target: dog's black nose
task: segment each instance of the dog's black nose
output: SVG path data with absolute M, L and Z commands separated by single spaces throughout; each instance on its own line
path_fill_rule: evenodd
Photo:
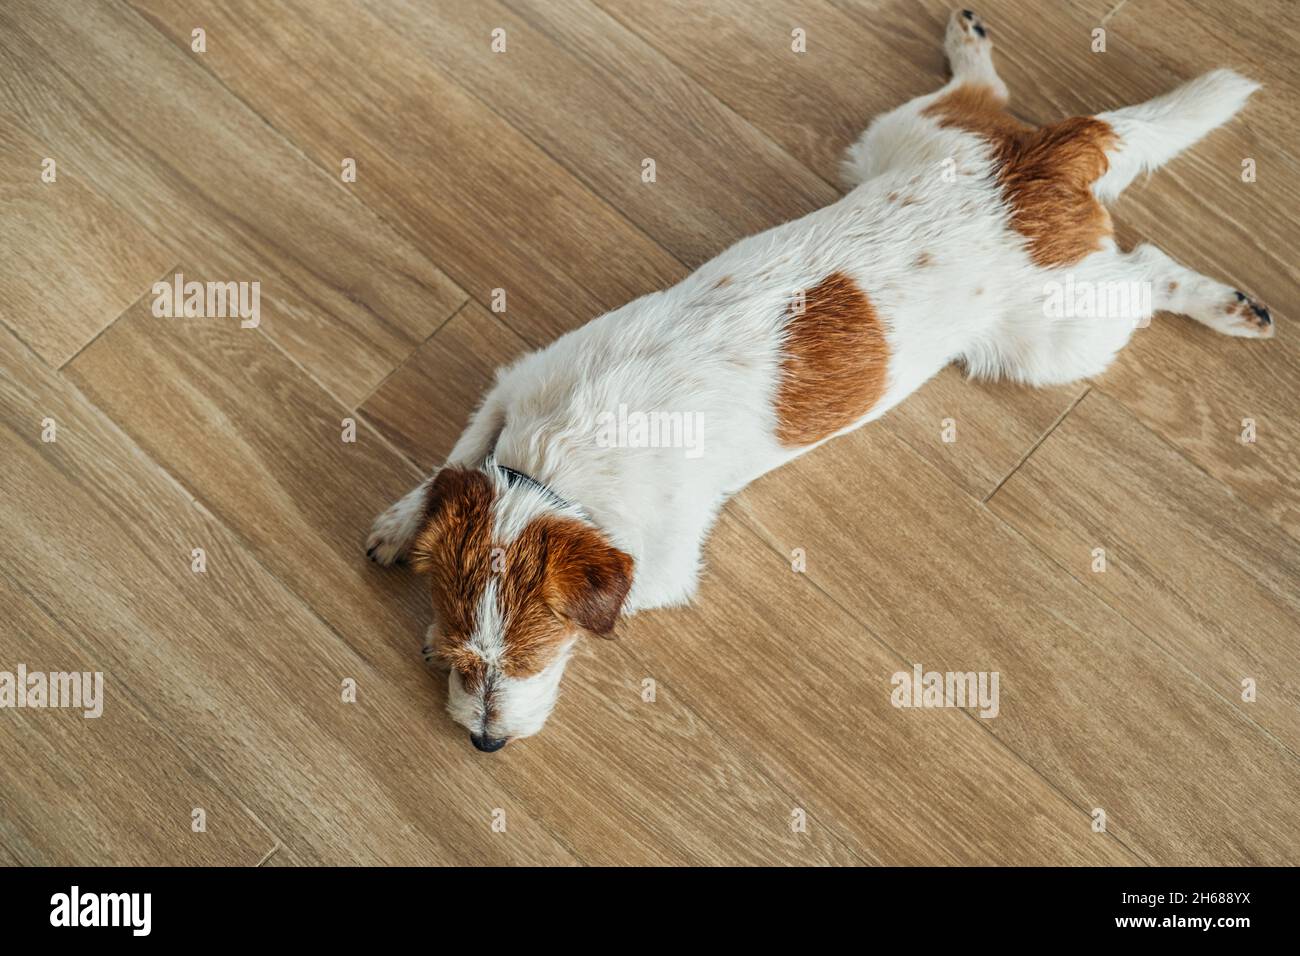
M 507 743 L 507 738 L 493 738 L 470 733 L 471 740 L 476 749 L 486 753 L 494 752 L 502 748 Z

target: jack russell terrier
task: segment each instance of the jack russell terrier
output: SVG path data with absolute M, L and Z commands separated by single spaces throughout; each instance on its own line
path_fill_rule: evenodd
M 449 711 L 482 752 L 539 732 L 555 703 L 569 651 L 582 633 L 609 637 L 621 615 L 688 602 L 696 589 L 702 545 L 723 502 L 760 475 L 887 412 L 949 363 L 961 362 L 970 375 L 1045 387 L 1100 374 L 1153 311 L 1180 312 L 1226 335 L 1267 338 L 1275 331 L 1267 308 L 1231 286 L 1184 268 L 1151 244 L 1120 250 L 1106 208 L 1140 172 L 1153 170 L 1235 115 L 1258 85 L 1229 70 L 1216 70 L 1144 104 L 1033 128 L 1006 113 L 1008 90 L 995 70 L 989 31 L 972 11 L 956 11 L 948 24 L 945 46 L 953 78 L 941 89 L 876 118 L 849 151 L 843 166 L 853 190 L 833 205 L 739 242 L 672 288 L 637 299 L 504 368 L 442 467 L 379 517 L 367 544 L 369 557 L 385 565 L 404 558 L 430 581 L 435 624 L 426 633 L 425 657 L 449 666 Z M 604 437 L 613 410 L 696 415 L 706 423 L 702 455 L 664 447 L 613 447 Z M 1140 289 L 1123 307 L 1107 307 L 1111 288 Z M 1096 291 L 1078 307 L 1058 295 L 1067 286 Z

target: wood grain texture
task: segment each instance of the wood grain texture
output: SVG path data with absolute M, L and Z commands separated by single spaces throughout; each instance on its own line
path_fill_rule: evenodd
M 158 320 L 141 307 L 126 314 L 68 367 L 69 376 L 247 545 L 248 550 L 321 620 L 341 647 L 353 652 L 382 683 L 372 694 L 396 694 L 423 713 L 415 723 L 425 748 L 442 754 L 425 765 L 453 765 L 476 759 L 463 730 L 444 718 L 446 680 L 428 673 L 417 652 L 430 618 L 427 597 L 405 569 L 382 570 L 364 559 L 362 543 L 372 517 L 418 480 L 421 475 L 363 424 L 356 444 L 342 441 L 343 409 L 283 357 L 266 338 L 236 325 Z M 659 707 L 648 730 L 638 712 L 636 675 L 611 669 L 617 662 L 601 657 L 600 667 L 576 668 L 566 687 L 563 728 L 543 736 L 514 762 L 476 764 L 495 780 L 494 800 L 527 798 L 530 809 L 564 834 L 563 843 L 587 862 L 857 861 L 829 835 L 798 845 L 776 842 L 786 821 L 780 790 L 721 743 L 714 732 L 676 704 Z M 683 766 L 716 774 L 727 783 L 713 794 L 700 793 L 694 773 L 679 772 Z M 215 431 L 226 436 L 217 447 L 203 437 Z M 436 393 L 426 396 L 426 408 L 438 404 Z M 287 667 L 298 651 L 279 659 Z
M 1245 863 L 1292 860 L 1300 817 L 1281 780 L 1300 780 L 1295 758 L 1133 626 L 976 503 L 948 492 L 940 476 L 890 435 L 870 430 L 844 437 L 753 485 L 738 501 L 746 520 L 784 553 L 795 547 L 808 548 L 808 575 L 906 660 L 934 671 L 1000 672 L 1003 704 L 999 716 L 984 722 L 989 732 L 1051 780 L 1077 805 L 1106 810 L 1109 831 L 1146 860 Z M 845 509 L 846 496 L 860 507 Z
M 391 27 L 416 40 L 426 57 L 475 94 L 689 267 L 698 266 L 741 238 L 833 202 L 837 192 L 697 84 L 658 51 L 586 0 L 553 0 L 442 5 L 436 11 L 416 2 L 378 2 L 365 5 Z M 494 54 L 482 39 L 497 28 L 505 30 L 510 44 L 505 55 Z M 655 161 L 655 181 L 643 182 L 641 165 L 646 158 Z
M 42 145 L 5 117 L 0 117 L 0 211 L 6 226 L 0 233 L 0 252 L 7 266 L 0 274 L 0 298 L 4 303 L 3 317 L 8 326 L 50 365 L 58 368 L 151 287 L 175 259 L 145 228 L 88 184 L 75 165 L 66 162 L 59 150 Z M 53 182 L 41 178 L 49 160 Z
M 869 848 L 873 860 L 890 865 L 982 863 L 1129 864 L 1138 859 L 1112 838 L 1091 832 L 1088 814 L 986 731 L 981 720 L 962 710 L 903 710 L 890 704 L 893 674 L 910 670 L 910 663 L 822 592 L 810 575 L 793 571 L 790 552 L 771 547 L 729 516 L 721 522 L 709 549 L 710 566 L 697 611 L 656 613 L 634 621 L 627 636 L 645 660 L 645 669 L 673 692 L 684 695 L 737 746 L 748 747 L 797 798 L 814 823 L 851 835 L 850 846 Z M 1009 841 L 1007 828 L 1014 819 L 1016 838 Z
M 884 18 L 880 23 L 847 14 L 824 0 L 803 0 L 794 4 L 750 4 L 737 0 L 703 4 L 680 0 L 649 4 L 628 0 L 595 0 L 600 9 L 646 39 L 690 76 L 830 183 L 839 183 L 839 165 L 843 152 L 876 113 L 887 111 L 912 97 L 934 91 L 943 81 L 942 33 L 914 35 L 906 28 L 895 32 L 893 24 L 910 22 L 912 16 Z M 807 53 L 794 51 L 794 30 L 804 31 Z M 897 69 L 900 52 L 909 68 Z
M 243 544 L 65 380 L 53 376 L 7 333 L 2 333 L 0 355 L 10 375 L 0 380 L 0 410 L 7 433 L 3 480 L 20 507 L 0 510 L 6 548 L 0 551 L 0 571 L 25 599 L 40 603 L 106 672 L 184 740 L 189 753 L 306 862 L 431 864 L 471 858 L 486 862 L 568 862 L 572 856 L 524 809 L 491 783 L 469 754 L 430 731 L 446 722 L 410 692 L 394 687 L 253 558 Z M 508 840 L 490 830 L 492 808 L 505 808 L 515 822 Z M 58 441 L 40 442 L 42 417 L 58 422 Z M 192 550 L 200 546 L 206 553 L 207 572 L 192 572 Z M 357 683 L 356 704 L 341 699 L 345 678 Z M 156 769 L 163 776 L 177 772 L 166 764 Z
M 7 711 L 0 723 L 0 806 L 0 844 L 23 865 L 220 865 L 254 865 L 276 843 L 272 834 L 220 783 L 212 778 L 170 733 L 135 701 L 114 671 L 104 674 L 100 717 L 86 718 L 84 708 Z M 75 640 L 28 595 L 7 580 L 0 585 L 0 611 L 6 623 L 4 668 L 11 673 L 20 661 L 32 672 L 94 672 L 103 670 L 103 661 Z M 197 808 L 204 812 L 202 833 L 194 831 L 192 814 Z
M 0 7 L 0 62 L 15 81 L 0 88 L 0 105 L 36 138 L 151 231 L 176 257 L 205 266 L 221 281 L 257 281 L 282 304 L 278 315 L 262 329 L 345 402 L 358 401 L 466 298 L 429 259 L 361 204 L 340 177 L 341 152 L 317 167 L 203 70 L 198 54 L 176 49 L 147 22 L 120 3 L 94 1 L 76 5 L 15 2 Z
M 425 49 L 354 4 L 294 2 L 277 17 L 264 17 L 260 4 L 140 4 L 176 44 L 186 43 L 197 15 L 230 41 L 206 55 L 202 65 L 321 166 L 334 169 L 342 156 L 357 156 L 359 171 L 354 193 L 403 229 L 483 305 L 490 306 L 494 289 L 506 291 L 508 324 L 535 345 L 684 275 L 685 268 L 484 104 L 428 62 Z
M 1300 660 L 1296 654 L 1300 623 L 1300 554 L 1295 541 L 1213 479 L 1200 472 L 1113 400 L 1093 391 L 990 501 L 990 507 L 1075 578 L 1121 613 L 1242 714 L 1266 727 L 1293 752 L 1300 751 Z M 1242 702 L 1242 681 L 1248 678 L 1269 691 L 1253 702 Z M 1105 550 L 1105 571 L 1095 571 L 1093 549 Z
M 373 517 L 442 461 L 499 366 L 605 310 L 672 283 L 735 239 L 800 214 L 838 195 L 838 158 L 873 116 L 944 82 L 942 0 L 799 0 L 789 5 L 588 0 L 239 2 L 104 0 L 72 5 L 17 0 L 0 7 L 0 252 L 0 438 L 0 611 L 7 625 L 0 667 L 95 663 L 110 683 L 109 710 L 96 722 L 62 712 L 0 712 L 0 862 L 15 863 L 442 864 L 1299 864 L 1300 434 L 1300 359 L 1292 332 L 1300 138 L 1293 60 L 1300 10 L 1283 0 L 989 1 L 982 7 L 1017 114 L 1035 122 L 1137 102 L 1215 66 L 1232 66 L 1266 82 L 1241 116 L 1125 195 L 1114 212 L 1122 243 L 1151 240 L 1185 263 L 1256 293 L 1280 317 L 1276 341 L 1234 342 L 1177 317 L 1158 316 L 1098 381 L 1045 391 L 967 382 L 950 368 L 880 422 L 761 480 L 723 510 L 695 607 L 645 614 L 620 626 L 617 641 L 580 643 L 547 730 L 485 758 L 444 715 L 446 681 L 418 659 L 429 601 L 409 571 L 368 565 L 360 550 Z M 174 266 L 192 280 L 260 280 L 262 321 L 154 318 L 149 285 Z M 998 671 L 1000 714 L 891 706 L 892 676 L 912 669 Z M 58 158 L 58 185 L 38 182 L 43 156 Z M 208 808 L 209 833 L 189 831 L 189 810 Z M 1107 573 L 1089 570 L 1096 546 L 1107 548 Z M 792 30 L 806 30 L 807 54 L 791 51 Z M 507 53 L 491 52 L 494 28 L 506 29 Z M 356 182 L 340 179 L 343 158 L 357 159 Z M 642 159 L 656 160 L 656 183 L 641 181 Z

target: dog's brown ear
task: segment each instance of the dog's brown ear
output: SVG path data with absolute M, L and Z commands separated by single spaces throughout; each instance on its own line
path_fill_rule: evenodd
M 427 491 L 421 528 L 414 537 L 408 558 L 410 567 L 418 573 L 429 573 L 440 543 L 448 540 L 465 541 L 470 529 L 477 526 L 489 527 L 493 492 L 490 478 L 483 472 L 458 466 L 449 466 L 441 469 L 431 481 Z
M 569 519 L 549 521 L 545 531 L 546 549 L 546 594 L 548 603 L 555 612 L 593 634 L 610 640 L 633 580 L 633 558 L 615 547 L 596 529 Z

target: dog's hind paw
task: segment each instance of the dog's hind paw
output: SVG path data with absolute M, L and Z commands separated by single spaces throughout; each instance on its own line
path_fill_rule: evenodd
M 953 76 L 960 82 L 989 87 L 998 99 L 1006 102 L 1008 89 L 998 75 L 992 58 L 993 44 L 989 29 L 978 15 L 969 9 L 954 10 L 949 20 L 946 32 L 944 46 Z
M 1272 314 L 1263 304 L 1239 290 L 1234 290 L 1233 297 L 1224 307 L 1225 323 L 1218 328 L 1227 334 L 1244 337 L 1269 338 L 1275 335 L 1276 326 Z
M 947 43 L 951 45 L 954 41 L 965 44 L 986 44 L 991 45 L 990 32 L 980 17 L 970 9 L 955 10 L 951 15 L 948 31 Z

